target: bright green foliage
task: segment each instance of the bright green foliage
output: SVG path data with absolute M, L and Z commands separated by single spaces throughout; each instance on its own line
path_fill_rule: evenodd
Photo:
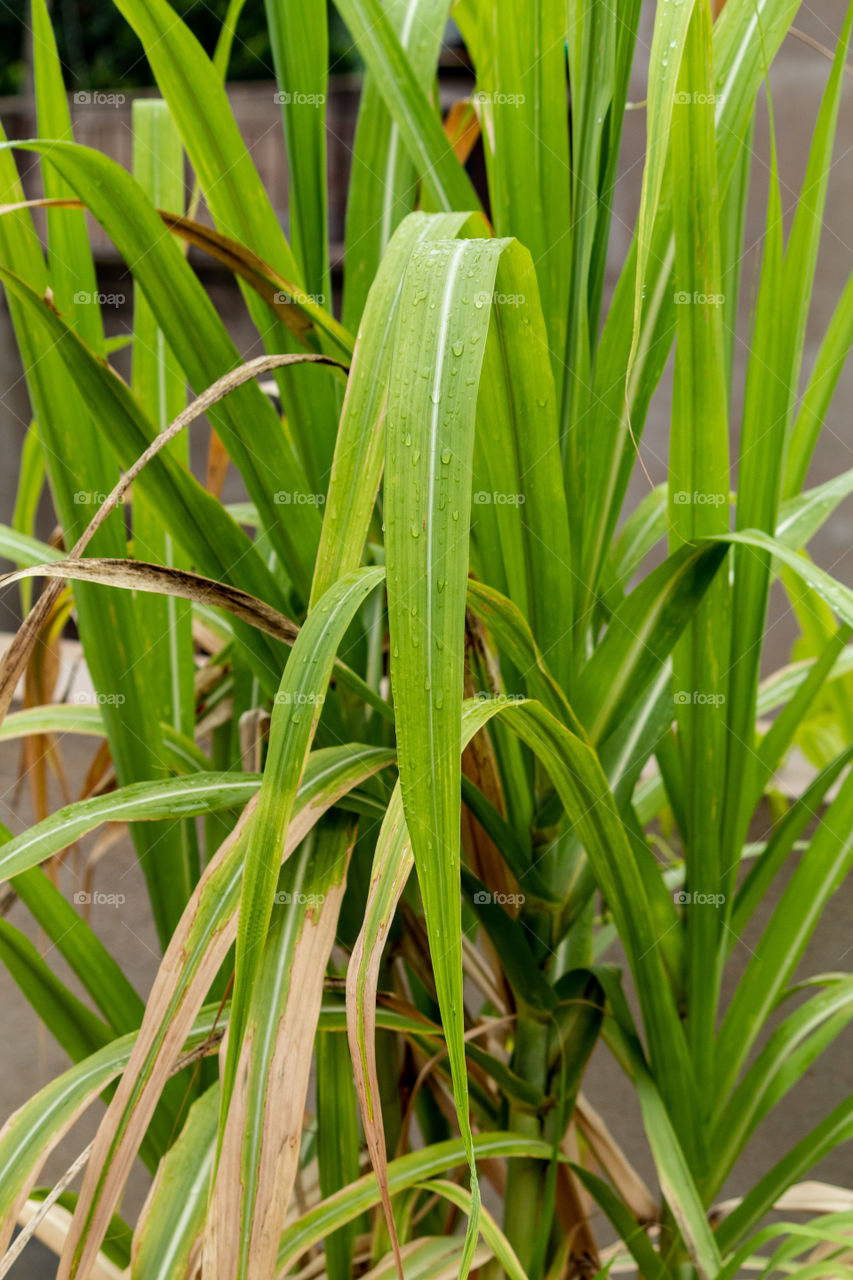
M 73 991 L 19 927 L 0 920 L 0 959 L 73 1065 L 20 1109 L 0 1136 L 0 1248 L 43 1197 L 39 1171 L 79 1114 L 100 1096 L 107 1102 L 81 1183 L 62 1193 L 61 1280 L 83 1280 L 117 1261 L 136 1280 L 272 1280 L 279 1275 L 555 1280 L 635 1269 L 647 1280 L 763 1274 L 844 1275 L 852 1215 L 818 1195 L 808 1224 L 768 1216 L 817 1161 L 853 1135 L 850 1099 L 823 1118 L 724 1215 L 713 1212 L 748 1143 L 853 1019 L 853 978 L 842 972 L 804 979 L 800 966 L 824 909 L 853 864 L 853 593 L 805 551 L 853 488 L 853 471 L 806 489 L 811 458 L 853 337 L 853 285 L 844 281 L 808 378 L 801 368 L 853 18 L 851 5 L 831 61 L 795 208 L 782 199 L 773 122 L 770 173 L 759 174 L 751 153 L 759 90 L 798 9 L 797 0 L 729 0 L 715 21 L 710 0 L 657 0 L 648 59 L 642 186 L 634 236 L 611 290 L 613 206 L 632 72 L 639 55 L 640 0 L 459 0 L 452 13 L 472 61 L 477 91 L 445 120 L 436 80 L 449 7 L 433 0 L 334 0 L 365 69 L 348 198 L 341 320 L 333 313 L 326 166 L 330 14 L 318 0 L 265 0 L 290 194 L 288 240 L 235 122 L 223 83 L 243 4 L 233 0 L 213 59 L 167 0 L 114 0 L 141 44 L 161 96 L 135 103 L 133 171 L 74 141 L 46 0 L 32 0 L 38 137 L 0 145 L 0 271 L 33 405 L 15 504 L 0 537 L 28 609 L 37 575 L 61 625 L 72 609 L 100 705 L 32 705 L 4 716 L 0 743 L 86 735 L 111 759 L 117 783 L 45 814 L 25 832 L 0 832 L 0 875 L 73 971 Z M 163 951 L 152 991 L 142 993 L 50 875 L 51 861 L 108 824 L 129 824 Z M 583 1074 L 598 1043 L 619 1061 L 643 1119 L 656 1178 L 650 1191 L 593 1115 L 583 1094 Z M 103 332 L 85 209 L 111 237 L 134 283 L 132 379 L 118 377 Z M 241 357 L 185 251 L 185 239 L 233 269 L 280 394 L 271 398 Z M 242 480 L 246 501 L 226 506 L 191 474 L 186 401 L 214 385 L 206 408 L 220 448 Z M 674 351 L 665 480 L 627 507 L 648 412 Z M 767 177 L 766 216 L 749 333 L 736 332 L 747 195 Z M 760 682 L 770 589 L 780 579 L 803 631 L 790 665 Z M 816 764 L 815 776 L 782 813 L 772 780 L 795 744 Z M 14 148 L 44 172 L 46 246 L 17 176 Z M 76 490 L 106 495 L 149 448 L 126 511 L 75 501 Z M 137 1221 L 117 1219 L 137 1154 L 154 1180 Z M 46 481 L 63 535 L 62 551 L 35 538 L 35 514 Z M 215 229 L 186 216 L 185 164 L 192 171 Z M 606 1255 L 582 1207 L 589 1194 L 619 1239 Z M 742 410 L 732 381 L 736 340 L 748 350 Z M 753 957 L 733 984 L 727 967 L 748 929 Z M 772 829 L 755 844 L 749 832 L 771 796 Z M 35 670 L 38 638 L 25 628 L 17 644 Z M 477 171 L 461 155 L 474 130 L 483 148 Z M 10 659 L 0 670 L 0 703 L 11 699 Z M 98 510 L 95 536 L 74 548 Z

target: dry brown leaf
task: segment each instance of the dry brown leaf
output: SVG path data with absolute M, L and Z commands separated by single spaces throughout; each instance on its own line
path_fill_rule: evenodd
M 481 131 L 479 118 L 469 99 L 463 99 L 453 104 L 444 121 L 444 130 L 460 163 L 464 165 L 470 155 L 480 136 Z
M 274 1276 L 279 1242 L 298 1172 L 304 1113 L 327 964 L 335 940 L 338 917 L 346 886 L 345 871 L 338 883 L 328 889 L 320 906 L 307 912 L 289 969 L 288 993 L 268 1071 L 268 1086 L 259 1123 L 264 1136 L 256 1175 L 255 1197 L 248 1248 L 254 1276 Z M 238 1274 L 242 1232 L 241 1195 L 244 1132 L 256 1119 L 247 1111 L 254 1050 L 251 1033 L 243 1041 L 222 1141 L 203 1253 L 202 1274 L 205 1280 L 231 1280 Z M 356 828 L 352 825 L 346 855 L 347 864 L 352 852 Z
M 658 1216 L 658 1205 L 644 1181 L 628 1160 L 601 1116 L 580 1091 L 576 1103 L 574 1118 L 594 1156 L 639 1223 L 648 1223 L 656 1221 Z
M 77 1275 L 84 1277 L 115 1212 L 137 1152 L 167 1078 L 212 983 L 236 937 L 238 915 L 237 906 L 211 936 L 198 969 L 184 990 L 176 1008 L 170 1011 L 174 991 L 185 969 L 184 946 L 210 880 L 215 876 L 242 835 L 257 804 L 257 795 L 248 803 L 236 825 L 205 870 L 174 933 L 154 981 L 134 1050 L 96 1135 L 92 1158 L 88 1165 L 74 1219 L 74 1226 L 61 1262 L 57 1280 L 68 1280 L 75 1250 L 80 1249 Z M 335 789 L 295 813 L 287 833 L 282 860 L 288 857 L 327 810 L 341 797 Z M 169 1022 L 149 1075 L 134 1102 L 120 1136 L 119 1129 L 160 1030 L 166 1018 Z M 81 1238 L 90 1213 L 85 1240 Z
M 33 1232 L 34 1237 L 51 1250 L 55 1255 L 60 1255 L 70 1228 L 72 1216 L 69 1210 L 58 1204 L 53 1204 L 43 1216 L 39 1217 L 38 1223 Z M 126 1280 L 127 1273 L 103 1254 L 99 1254 L 93 1264 L 89 1274 L 91 1280 Z M 40 1201 L 28 1201 L 18 1216 L 19 1223 L 25 1230 L 42 1210 L 43 1206 Z
M 174 597 L 226 610 L 235 617 L 287 644 L 293 644 L 299 630 L 295 623 L 263 601 L 242 590 L 185 570 L 135 560 L 86 558 L 50 562 L 15 571 L 0 578 L 0 587 L 27 577 L 40 576 L 52 579 L 87 581 L 122 589 L 137 590 Z
M 103 503 L 99 506 L 90 523 L 69 553 L 69 560 L 77 560 L 108 516 L 119 504 L 132 483 L 151 459 L 184 429 L 235 388 L 271 369 L 297 363 L 316 362 L 343 368 L 341 364 L 329 357 L 312 353 L 260 356 L 231 371 L 215 382 L 191 403 L 151 444 L 121 478 Z M 43 627 L 63 589 L 62 579 L 50 583 L 23 622 L 0 663 L 0 722 L 5 719 L 17 685 Z
M 230 461 L 228 453 L 215 429 L 211 429 L 206 466 L 205 488 L 217 498 L 221 498 L 223 488 Z

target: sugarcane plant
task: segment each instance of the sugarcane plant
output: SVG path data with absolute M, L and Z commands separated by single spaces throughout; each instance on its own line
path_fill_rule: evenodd
M 26 615 L 0 666 L 0 739 L 28 742 L 39 820 L 0 847 L 6 904 L 19 901 L 78 981 L 79 998 L 25 931 L 0 917 L 0 958 L 72 1063 L 9 1119 L 0 1136 L 0 1276 L 47 1223 L 62 1279 L 127 1274 L 138 1280 L 468 1276 L 539 1280 L 633 1272 L 645 1278 L 851 1275 L 851 1195 L 804 1193 L 807 1170 L 853 1134 L 853 1098 L 843 1101 L 735 1202 L 720 1196 L 757 1126 L 780 1117 L 792 1090 L 853 1017 L 853 974 L 802 975 L 801 956 L 853 859 L 852 592 L 810 559 L 805 547 L 853 488 L 853 470 L 807 488 L 811 458 L 853 337 L 853 283 L 844 286 L 808 377 L 801 368 L 853 13 L 833 50 L 800 192 L 782 209 L 769 69 L 797 14 L 799 0 L 658 0 L 643 103 L 628 103 L 641 0 L 458 0 L 452 11 L 474 71 L 476 90 L 442 117 L 435 80 L 449 8 L 438 0 L 334 0 L 365 68 L 348 191 L 342 308 L 333 308 L 326 184 L 327 13 L 323 3 L 265 0 L 290 179 L 287 238 L 229 109 L 224 82 L 242 3 L 234 0 L 212 58 L 166 0 L 113 0 L 141 43 L 160 96 L 135 102 L 133 171 L 76 141 L 46 0 L 31 0 L 37 139 L 4 139 L 0 152 L 0 272 L 33 407 L 14 515 L 0 535 Z M 151 991 L 139 991 L 53 874 L 61 854 L 106 824 L 128 823 L 163 955 Z M 130 380 L 110 363 L 86 219 L 101 225 L 134 278 Z M 642 1113 L 655 1178 L 643 1180 L 619 1146 L 619 1113 L 597 1112 L 581 1089 L 592 1051 L 615 1055 Z M 642 192 L 631 244 L 607 286 L 623 123 L 630 108 L 645 113 Z M 243 361 L 187 255 L 189 246 L 233 272 L 266 354 Z M 85 796 L 50 813 L 42 768 L 72 732 L 100 740 Z M 49 655 L 73 614 L 97 699 L 90 705 L 54 700 Z M 770 586 L 780 580 L 803 630 L 793 662 L 760 681 Z M 666 483 L 651 486 L 642 453 L 644 423 L 675 348 Z M 749 186 L 767 204 L 748 333 L 737 330 Z M 94 1140 L 55 1187 L 39 1185 L 44 1162 L 99 1098 L 106 1104 Z M 802 795 L 781 803 L 772 780 L 796 742 L 818 766 Z M 151 1174 L 148 1199 L 134 1222 L 121 1218 L 126 1181 L 138 1158 Z M 35 538 L 34 514 L 46 475 L 59 529 L 49 545 Z M 730 996 L 721 995 L 733 947 L 750 930 L 752 955 Z M 770 115 L 771 164 L 758 170 L 751 142 L 757 112 Z M 188 435 L 210 434 L 207 482 L 189 469 Z M 224 467 L 239 471 L 246 500 L 221 501 Z M 486 161 L 482 198 L 465 168 L 475 146 Z M 733 374 L 736 341 L 747 351 L 741 414 Z M 44 195 L 27 199 L 18 173 L 39 167 Z M 762 931 L 754 923 L 769 893 L 779 901 Z M 626 510 L 632 474 L 647 494 Z M 9 709 L 23 676 L 25 707 Z

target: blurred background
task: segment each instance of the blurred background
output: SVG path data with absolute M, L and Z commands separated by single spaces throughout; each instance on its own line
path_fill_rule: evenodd
M 134 96 L 154 93 L 140 44 L 106 0 L 55 0 L 52 6 L 77 141 L 105 152 L 129 167 L 131 155 L 131 106 Z M 798 11 L 797 34 L 787 37 L 770 75 L 784 207 L 788 222 L 796 205 L 814 122 L 830 66 L 825 51 L 834 49 L 846 9 L 846 0 L 813 0 Z M 247 0 L 233 47 L 229 91 L 235 117 L 284 226 L 289 220 L 284 142 L 261 0 Z M 853 265 L 853 84 L 843 99 L 803 372 L 804 383 L 830 316 Z M 148 990 L 159 958 L 142 882 L 127 838 L 111 846 L 98 873 L 98 887 L 125 897 L 122 907 L 93 906 L 92 923 L 143 994 Z M 342 23 L 330 12 L 330 79 L 327 109 L 330 238 L 338 292 L 347 185 L 361 74 Z M 765 1168 L 853 1088 L 853 1031 L 817 1066 L 789 1104 L 786 1131 L 760 1129 L 728 1193 Z M 0 969 L 0 998 L 5 1015 L 0 1092 L 1 1119 L 67 1064 L 61 1051 L 45 1037 L 13 982 Z M 638 106 L 627 118 L 613 224 L 608 288 L 612 289 L 630 242 L 639 200 L 644 140 L 645 65 L 654 6 L 648 3 L 630 95 Z M 31 421 L 27 392 L 5 303 L 0 303 L 0 522 L 11 522 L 22 441 Z M 731 425 L 734 448 L 739 432 L 743 379 L 764 223 L 770 145 L 764 96 L 759 105 L 735 356 L 737 387 Z M 31 48 L 23 1 L 0 5 L 0 114 L 9 138 L 28 138 L 36 133 L 31 87 Z M 600 1050 L 584 1086 L 644 1172 L 649 1168 L 641 1124 L 615 1064 Z M 853 466 L 853 364 L 847 364 L 824 426 L 808 482 L 815 485 Z M 107 331 L 114 338 L 131 333 L 133 285 L 129 273 L 100 229 L 91 222 Z M 846 887 L 833 899 L 802 968 L 809 973 L 851 968 L 851 893 Z M 192 252 L 191 258 L 244 356 L 261 352 L 237 287 L 226 273 Z M 853 504 L 847 502 L 815 539 L 810 549 L 819 565 L 853 587 Z M 0 819 L 15 832 L 34 820 L 17 743 L 0 746 Z M 652 404 L 640 449 L 653 482 L 666 479 L 671 367 Z M 453 24 L 448 25 L 438 87 L 444 111 L 473 89 L 473 75 Z M 771 601 L 767 658 L 771 670 L 787 662 L 799 629 L 778 587 Z M 228 3 L 224 0 L 172 0 L 210 53 Z M 54 1156 L 43 1177 L 45 1183 L 61 1174 L 95 1130 L 94 1108 Z M 94 747 L 71 739 L 62 745 L 69 791 L 79 795 Z M 12 1269 L 16 1280 L 53 1275 L 56 1260 L 35 1243 Z M 814 1175 L 853 1185 L 846 1148 L 840 1148 Z M 0 634 L 12 632 L 19 621 L 16 589 L 0 594 Z M 191 432 L 193 469 L 205 476 L 209 432 L 201 422 Z M 28 196 L 41 194 L 39 161 L 21 152 L 18 162 Z M 72 643 L 68 648 L 67 679 L 71 695 L 85 697 L 86 681 Z M 55 532 L 49 494 L 43 494 L 35 533 L 46 540 Z M 130 1185 L 128 1213 L 136 1210 L 146 1186 L 142 1172 Z M 629 508 L 647 492 L 648 482 L 638 467 L 629 495 Z M 230 502 L 244 497 L 233 468 L 226 477 L 224 495 Z M 482 156 L 477 148 L 468 164 L 485 197 Z M 9 918 L 32 933 L 27 913 L 12 905 Z M 129 373 L 127 347 L 114 354 L 115 367 Z M 58 960 L 57 971 L 76 990 L 75 980 Z M 62 803 L 57 789 L 50 804 Z

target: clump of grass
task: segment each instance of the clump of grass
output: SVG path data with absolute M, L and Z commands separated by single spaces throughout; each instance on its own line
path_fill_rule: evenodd
M 115 0 L 143 47 L 162 98 L 135 105 L 134 174 L 74 141 L 45 2 L 32 2 L 39 138 L 1 148 L 0 269 L 34 407 L 14 523 L 0 534 L 29 604 L 32 578 L 47 580 L 0 670 L 3 737 L 88 733 L 104 740 L 92 794 L 42 819 L 0 848 L 0 871 L 84 986 L 81 1002 L 16 927 L 0 921 L 0 956 L 73 1064 L 12 1117 L 0 1139 L 3 1247 L 19 1216 L 56 1222 L 63 1279 L 130 1267 L 133 1278 L 206 1277 L 483 1275 L 548 1280 L 634 1266 L 642 1277 L 732 1277 L 756 1267 L 841 1275 L 851 1223 L 847 1201 L 796 1189 L 809 1168 L 853 1132 L 847 1099 L 724 1213 L 714 1208 L 749 1139 L 853 1016 L 853 976 L 819 975 L 786 1007 L 822 909 L 850 868 L 853 785 L 847 730 L 853 595 L 807 557 L 805 546 L 853 487 L 853 473 L 807 489 L 808 466 L 853 332 L 853 292 L 845 287 L 806 385 L 800 371 L 853 9 L 832 58 L 799 200 L 786 241 L 774 147 L 742 417 L 732 423 L 732 361 L 756 97 L 797 9 L 794 0 L 730 0 L 713 23 L 710 0 L 660 0 L 647 77 L 645 168 L 635 236 L 608 307 L 603 306 L 613 200 L 641 4 L 460 3 L 453 11 L 477 74 L 471 105 L 442 122 L 432 94 L 447 6 L 336 0 L 366 70 L 349 188 L 342 316 L 332 314 L 325 178 L 326 7 L 267 0 L 289 168 L 291 242 L 286 239 L 231 115 L 223 85 L 229 35 L 212 61 L 165 0 Z M 44 869 L 89 831 L 129 822 L 164 956 L 145 998 Z M 658 1184 L 649 1191 L 580 1090 L 585 1068 L 600 1039 L 623 1065 L 642 1112 Z M 98 706 L 34 705 L 9 713 L 15 683 L 74 610 Z M 108 233 L 135 279 L 131 385 L 109 365 L 83 211 Z M 778 766 L 816 718 L 833 724 L 816 776 L 757 847 L 747 836 Z M 268 355 L 244 365 L 184 253 L 190 243 L 233 270 Z M 649 404 L 675 345 L 668 482 L 625 511 Z M 780 577 L 805 623 L 799 661 L 758 685 L 769 592 Z M 90 1151 L 47 1198 L 36 1186 L 45 1158 L 99 1094 L 109 1102 Z M 213 425 L 211 477 L 229 460 L 242 474 L 247 502 L 231 508 L 189 472 L 187 434 L 204 411 Z M 808 839 L 731 999 L 721 997 L 730 951 Z M 134 1224 L 116 1217 L 135 1157 L 153 1173 L 151 1196 Z M 38 544 L 31 521 L 46 471 L 65 550 Z M 46 200 L 24 202 L 13 149 L 42 164 Z M 486 157 L 487 213 L 460 159 L 477 134 Z M 215 229 L 183 209 L 186 154 Z M 809 1225 L 763 1226 L 772 1208 L 811 1211 Z M 592 1205 L 608 1217 L 619 1243 L 602 1250 L 591 1225 Z M 46 204 L 47 257 L 36 239 L 30 204 Z M 502 1204 L 497 1219 L 480 1207 L 482 1175 Z M 625 968 L 605 962 L 618 939 Z M 274 376 L 275 400 L 255 379 Z

